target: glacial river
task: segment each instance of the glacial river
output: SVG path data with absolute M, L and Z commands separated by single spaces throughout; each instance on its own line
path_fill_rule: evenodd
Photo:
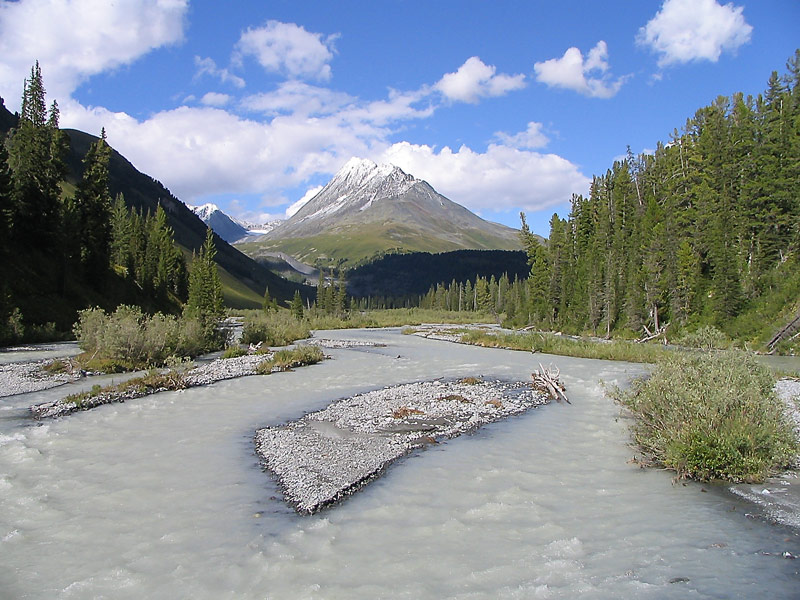
M 334 359 L 293 372 L 221 382 L 208 387 L 163 394 L 37 424 L 26 417 L 27 406 L 75 391 L 75 384 L 48 391 L 0 399 L 0 599 L 173 599 L 576 598 L 799 598 L 800 562 L 782 554 L 800 555 L 798 532 L 760 517 L 755 507 L 715 486 L 672 484 L 670 473 L 641 469 L 627 461 L 634 455 L 619 408 L 604 396 L 601 382 L 621 385 L 644 370 L 642 366 L 469 347 L 404 335 L 396 330 L 319 332 L 321 337 L 385 342 L 384 348 L 328 350 Z M 526 380 L 538 361 L 559 367 L 573 404 L 546 406 L 410 456 L 341 505 L 310 517 L 299 517 L 284 504 L 274 482 L 259 468 L 252 439 L 256 428 L 282 423 L 323 407 L 336 398 L 404 382 L 469 375 Z

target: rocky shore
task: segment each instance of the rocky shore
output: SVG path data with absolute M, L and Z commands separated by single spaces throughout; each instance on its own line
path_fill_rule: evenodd
M 339 400 L 324 409 L 283 425 L 258 430 L 255 437 L 256 451 L 266 469 L 276 478 L 287 502 L 300 514 L 312 514 L 347 497 L 383 473 L 388 466 L 413 450 L 473 431 L 486 424 L 525 412 L 532 407 L 548 403 L 548 397 L 525 383 L 466 379 L 455 381 L 431 381 L 395 386 Z

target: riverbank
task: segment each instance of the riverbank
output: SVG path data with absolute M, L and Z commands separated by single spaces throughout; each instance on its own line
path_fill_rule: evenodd
M 454 381 L 430 381 L 395 386 L 335 401 L 326 408 L 280 426 L 259 429 L 255 437 L 256 452 L 269 472 L 276 478 L 287 502 L 300 514 L 311 514 L 343 500 L 383 473 L 391 464 L 414 450 L 471 432 L 485 425 L 548 403 L 550 397 L 524 382 L 481 381 L 473 377 Z

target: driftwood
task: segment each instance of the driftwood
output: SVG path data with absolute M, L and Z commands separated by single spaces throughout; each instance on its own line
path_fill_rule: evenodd
M 555 371 L 544 367 L 539 363 L 540 369 L 535 371 L 531 374 L 535 387 L 548 393 L 550 397 L 558 402 L 564 402 L 571 404 L 565 392 L 565 386 L 559 380 L 560 371 L 556 367 Z
M 670 324 L 665 324 L 661 326 L 653 333 L 648 329 L 646 325 L 643 326 L 646 335 L 640 339 L 636 340 L 636 343 L 643 343 L 651 340 L 663 335 Z

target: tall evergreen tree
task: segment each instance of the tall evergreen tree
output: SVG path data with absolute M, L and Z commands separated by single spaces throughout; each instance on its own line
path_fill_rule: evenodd
M 111 149 L 106 140 L 105 130 L 103 128 L 100 138 L 90 146 L 83 162 L 84 171 L 75 196 L 75 205 L 81 226 L 81 262 L 87 279 L 95 283 L 102 282 L 109 268 L 111 249 L 112 209 L 109 188 L 109 178 L 108 165 L 111 153 Z
M 60 209 L 60 184 L 65 172 L 63 153 L 65 149 L 64 134 L 58 130 L 58 111 L 55 103 L 48 119 L 41 71 L 37 61 L 24 85 L 22 109 L 18 125 L 10 134 L 7 143 L 12 174 L 11 206 L 14 237 L 17 244 L 51 247 L 58 241 L 58 225 Z
M 218 325 L 224 314 L 223 293 L 222 286 L 214 259 L 216 255 L 216 250 L 212 230 L 207 228 L 206 237 L 204 242 L 191 264 L 189 278 L 188 299 L 183 313 L 188 317 L 198 319 L 203 329 L 205 338 L 211 342 L 215 339 Z

